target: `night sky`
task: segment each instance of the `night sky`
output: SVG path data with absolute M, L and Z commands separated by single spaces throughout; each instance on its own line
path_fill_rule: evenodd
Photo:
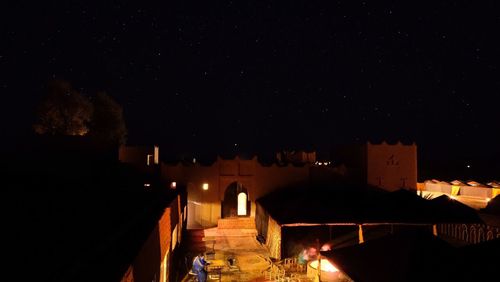
M 379 1 L 375 3 L 348 1 L 228 1 L 199 1 L 166 1 L 148 6 L 127 5 L 116 0 L 97 5 L 82 1 L 43 1 L 43 4 L 1 4 L 0 80 L 2 133 L 4 144 L 16 142 L 31 130 L 36 106 L 45 94 L 47 81 L 54 78 L 68 80 L 85 95 L 103 89 L 123 106 L 131 144 L 159 144 L 171 150 L 209 152 L 229 150 L 244 151 L 272 151 L 278 148 L 328 148 L 332 144 L 362 141 L 415 141 L 419 146 L 419 156 L 452 156 L 460 161 L 478 157 L 485 158 L 500 153 L 500 109 L 497 99 L 500 92 L 500 13 L 495 1 L 437 1 L 427 4 L 416 1 Z

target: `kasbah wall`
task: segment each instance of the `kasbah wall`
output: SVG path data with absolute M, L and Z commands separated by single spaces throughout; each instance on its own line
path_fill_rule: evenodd
M 250 216 L 255 217 L 255 200 L 262 196 L 279 188 L 309 181 L 314 170 L 314 175 L 334 172 L 329 167 L 319 167 L 312 164 L 279 166 L 275 164 L 268 166 L 260 164 L 256 157 L 247 160 L 237 158 L 227 160 L 219 158 L 210 166 L 204 166 L 199 164 L 181 165 L 183 164 L 172 165 L 161 163 L 161 174 L 163 179 L 167 181 L 174 181 L 187 184 L 188 190 L 188 223 L 195 223 L 203 227 L 216 226 L 218 221 L 221 217 L 221 203 L 224 199 L 225 190 L 233 183 L 239 183 L 247 189 L 248 199 L 251 203 Z M 393 145 L 385 143 L 379 144 L 366 143 L 358 148 L 362 151 L 363 159 L 357 169 L 364 170 L 362 182 L 393 191 L 401 188 L 416 189 L 417 183 L 417 148 L 415 144 L 405 145 L 398 143 Z M 204 183 L 208 184 L 208 191 L 202 188 Z M 318 169 L 323 171 L 318 174 Z
M 366 144 L 366 180 L 368 184 L 380 187 L 390 191 L 394 191 L 403 188 L 407 188 L 416 190 L 417 186 L 417 148 L 416 144 L 406 145 L 399 143 L 391 145 L 384 142 L 381 144 Z
M 308 180 L 310 165 L 296 166 L 290 165 L 281 167 L 275 164 L 268 166 L 264 166 L 259 163 L 256 157 L 249 160 L 244 160 L 237 157 L 230 160 L 224 160 L 219 158 L 210 166 L 205 166 L 198 164 L 194 164 L 187 166 L 180 164 L 174 165 L 162 164 L 161 169 L 162 178 L 171 181 L 175 181 L 181 183 L 187 183 L 188 201 L 188 222 L 196 222 L 203 226 L 216 226 L 218 220 L 221 216 L 221 203 L 224 199 L 224 195 L 228 187 L 234 183 L 240 183 L 247 191 L 248 200 L 251 202 L 250 214 L 253 218 L 255 214 L 255 200 L 264 195 L 278 188 L 302 182 Z M 203 190 L 203 183 L 208 184 L 208 190 Z

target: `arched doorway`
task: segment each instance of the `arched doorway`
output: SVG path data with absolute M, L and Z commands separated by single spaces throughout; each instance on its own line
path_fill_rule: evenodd
M 248 192 L 246 188 L 242 184 L 237 182 L 232 182 L 226 189 L 224 194 L 224 198 L 221 210 L 222 214 L 222 218 L 235 217 L 246 217 L 250 215 L 250 203 L 248 199 Z

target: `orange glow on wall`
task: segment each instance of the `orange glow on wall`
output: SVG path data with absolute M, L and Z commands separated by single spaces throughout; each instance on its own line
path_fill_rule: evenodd
M 500 195 L 500 188 L 492 188 L 492 198 L 494 198 L 498 195 Z
M 363 231 L 361 223 L 359 226 L 358 234 L 359 244 L 363 243 L 364 242 Z
M 158 146 L 154 146 L 154 164 L 159 164 L 159 148 Z

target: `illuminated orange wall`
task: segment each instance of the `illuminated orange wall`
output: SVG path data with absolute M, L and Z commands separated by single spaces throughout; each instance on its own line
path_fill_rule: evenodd
M 281 226 L 271 217 L 269 217 L 267 233 L 266 242 L 266 246 L 270 252 L 270 256 L 277 259 L 281 259 Z
M 130 265 L 127 270 L 126 272 L 120 281 L 121 282 L 132 282 L 134 281 L 133 272 L 133 267 Z
M 327 181 L 339 176 L 339 172 L 335 168 L 314 166 L 307 164 L 300 166 L 289 165 L 285 166 L 279 166 L 275 164 L 268 166 L 261 165 L 256 158 L 246 160 L 237 158 L 226 160 L 219 158 L 211 165 L 204 166 L 197 163 L 186 165 L 179 164 L 175 165 L 161 164 L 161 176 L 166 181 L 174 181 L 187 184 L 190 215 L 189 213 L 190 222 L 194 221 L 204 227 L 216 226 L 218 220 L 221 216 L 221 203 L 224 199 L 224 194 L 228 186 L 234 182 L 240 182 L 247 190 L 249 199 L 251 203 L 251 216 L 255 216 L 255 200 L 277 189 L 295 184 L 307 182 L 311 180 L 320 181 Z M 404 145 L 400 144 L 390 145 L 384 143 L 376 145 L 369 143 L 354 150 L 353 153 L 345 152 L 354 159 L 349 169 L 358 170 L 352 174 L 362 183 L 368 183 L 392 191 L 403 187 L 407 188 L 416 189 L 417 181 L 417 153 L 416 145 Z M 202 189 L 203 183 L 208 183 L 210 188 L 206 191 Z
M 122 282 L 143 282 L 158 281 L 164 274 L 160 273 L 161 264 L 164 259 L 166 254 L 172 255 L 172 226 L 178 225 L 178 242 L 180 241 L 182 233 L 182 219 L 183 207 L 179 196 L 172 201 L 170 206 L 166 208 L 157 223 L 140 249 L 135 259 L 121 279 Z M 171 269 L 170 262 L 171 259 L 167 257 L 166 267 L 167 271 L 166 281 L 169 281 L 168 273 Z M 174 252 L 179 247 L 177 246 Z
M 282 167 L 275 165 L 267 166 L 263 166 L 258 162 L 256 157 L 250 160 L 244 160 L 237 158 L 229 160 L 224 160 L 220 158 L 210 166 L 205 166 L 198 164 L 192 164 L 185 166 L 179 164 L 175 165 L 161 164 L 161 170 L 162 178 L 167 181 L 175 181 L 179 183 L 187 183 L 190 214 L 190 220 L 194 220 L 203 226 L 215 226 L 221 216 L 221 202 L 224 198 L 224 194 L 228 186 L 234 182 L 240 182 L 247 190 L 249 199 L 252 205 L 251 210 L 251 215 L 254 216 L 255 212 L 255 200 L 260 197 L 278 188 L 305 181 L 309 179 L 309 165 L 298 167 L 291 165 Z M 206 191 L 202 189 L 203 183 L 209 183 L 209 189 Z

